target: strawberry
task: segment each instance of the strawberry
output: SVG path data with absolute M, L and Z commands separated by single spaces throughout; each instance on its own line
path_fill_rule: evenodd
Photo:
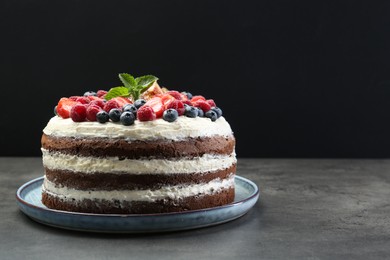
M 87 106 L 86 114 L 86 118 L 90 121 L 96 121 L 96 114 L 101 111 L 102 111 L 102 108 L 100 106 L 92 104 L 89 104 L 88 108 Z
M 140 107 L 137 112 L 137 116 L 138 120 L 143 121 L 151 121 L 155 119 L 156 117 L 156 115 L 152 107 L 150 107 L 145 105 L 141 107 Z
M 209 99 L 205 101 L 212 107 L 216 107 L 216 105 L 213 99 Z
M 176 99 L 172 96 L 168 94 L 164 94 L 161 96 L 161 100 L 164 105 L 165 106 L 166 106 L 170 103 Z
M 171 90 L 172 91 L 167 91 L 166 94 L 168 94 L 172 96 L 176 99 L 178 100 L 182 100 L 182 94 L 177 91 Z
M 130 99 L 129 98 L 121 97 L 116 97 L 110 100 L 114 100 L 117 101 L 120 106 L 121 107 L 122 107 L 127 104 L 131 104 L 132 103 Z
M 193 96 L 191 100 L 192 103 L 197 102 L 195 101 L 201 100 L 205 101 L 206 100 L 203 96 L 199 95 L 195 96 Z
M 108 91 L 102 90 L 98 90 L 97 93 L 97 97 L 101 98 L 108 93 L 106 92 Z
M 144 106 L 147 106 L 152 108 L 157 118 L 161 118 L 163 114 L 164 110 L 164 105 L 161 97 L 153 97 L 153 98 L 147 101 Z
M 70 112 L 73 105 L 77 104 L 77 102 L 69 98 L 61 98 L 58 103 L 56 111 L 57 111 L 58 115 L 62 117 L 63 118 L 69 118 L 70 116 Z
M 166 111 L 168 109 L 173 109 L 177 110 L 179 116 L 183 115 L 185 111 L 185 108 L 183 102 L 179 100 L 173 100 L 175 101 L 171 102 L 167 105 L 165 107 Z
M 86 104 L 90 103 L 90 99 L 87 97 L 83 97 L 85 96 L 76 98 L 76 101 L 82 104 Z
M 86 106 L 82 104 L 74 104 L 76 105 L 72 106 L 70 113 L 70 116 L 74 122 L 81 122 L 85 121 L 86 117 Z
M 117 109 L 121 108 L 120 104 L 114 99 L 110 99 L 112 100 L 107 101 L 104 106 L 103 108 L 105 112 L 109 113 L 110 110 L 114 108 L 119 108 Z
M 198 100 L 194 102 L 193 101 L 193 106 L 197 107 L 203 110 L 204 114 L 205 113 L 211 109 L 211 107 L 209 103 L 204 100 Z

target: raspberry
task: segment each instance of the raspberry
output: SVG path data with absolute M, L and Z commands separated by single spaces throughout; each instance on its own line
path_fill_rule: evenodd
M 70 112 L 73 105 L 77 104 L 77 102 L 68 98 L 61 98 L 57 106 L 56 111 L 58 115 L 65 119 L 70 117 Z
M 121 107 L 117 101 L 113 99 L 112 99 L 107 102 L 105 104 L 103 109 L 104 109 L 108 114 L 110 110 L 114 108 L 121 108 Z
M 194 106 L 199 108 L 203 110 L 204 114 L 205 113 L 211 109 L 211 108 L 210 104 L 203 100 L 199 100 L 193 103 Z
M 192 106 L 192 104 L 190 100 L 183 100 L 183 102 L 182 100 L 183 104 L 188 104 L 186 105 Z
M 77 101 L 75 100 L 81 96 L 71 96 L 68 98 L 74 101 Z
M 103 90 L 99 90 L 97 91 L 97 95 L 100 99 L 101 98 L 108 93 L 106 92 L 108 91 Z
M 82 104 L 89 104 L 90 103 L 90 99 L 87 97 L 86 97 L 82 96 L 84 97 L 79 97 L 75 100 L 78 102 Z
M 137 112 L 137 116 L 138 120 L 143 121 L 151 121 L 155 119 L 156 117 L 156 115 L 154 111 L 151 107 L 145 105 L 141 107 L 140 107 Z
M 90 102 L 89 105 L 89 106 L 94 105 L 101 107 L 99 108 L 104 108 L 105 102 L 104 104 L 103 100 L 94 100 Z
M 162 102 L 162 98 L 158 97 L 154 97 L 146 102 L 144 106 L 148 106 L 152 108 L 157 118 L 161 118 L 163 114 L 164 110 L 164 104 Z
M 70 116 L 74 122 L 81 122 L 85 121 L 86 117 L 86 106 L 82 104 L 76 104 L 71 108 L 70 115 Z
M 174 100 L 174 101 L 168 104 L 165 108 L 166 109 L 173 109 L 177 110 L 179 116 L 183 115 L 185 111 L 184 103 L 183 102 L 178 100 Z
M 91 104 L 87 107 L 86 113 L 86 117 L 88 120 L 89 121 L 96 121 L 96 114 L 102 110 L 102 108 L 97 105 Z
M 205 101 L 212 107 L 216 107 L 216 105 L 213 99 L 209 99 Z
M 206 100 L 203 96 L 199 95 L 195 96 L 193 96 L 191 100 L 192 103 L 197 102 L 195 101 L 201 100 L 205 101 Z
M 171 90 L 173 91 L 169 91 L 165 93 L 168 94 L 172 96 L 176 99 L 178 100 L 182 100 L 182 95 L 177 91 Z

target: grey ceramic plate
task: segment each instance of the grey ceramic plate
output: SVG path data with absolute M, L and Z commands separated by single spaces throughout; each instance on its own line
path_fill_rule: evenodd
M 66 229 L 95 232 L 126 233 L 135 233 L 158 232 L 174 231 L 191 229 L 215 225 L 227 222 L 235 219 L 247 213 L 254 205 L 259 197 L 259 189 L 253 182 L 240 176 L 235 176 L 236 192 L 235 199 L 232 204 L 206 209 L 173 213 L 151 214 L 98 214 L 71 212 L 49 209 L 41 203 L 41 189 L 43 177 L 32 180 L 24 184 L 18 189 L 16 194 L 17 202 L 22 212 L 34 220 L 47 225 Z

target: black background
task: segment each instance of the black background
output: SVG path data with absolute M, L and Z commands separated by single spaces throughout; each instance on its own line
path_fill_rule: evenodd
M 41 131 L 53 114 L 53 108 L 62 96 L 81 95 L 87 90 L 109 89 L 120 84 L 117 75 L 120 71 L 136 75 L 153 74 L 160 78 L 160 84 L 169 88 L 200 94 L 215 100 L 234 130 L 237 141 L 237 153 L 239 157 L 389 157 L 390 153 L 390 50 L 390 2 L 350 1 L 221 1 L 172 1 L 168 0 L 78 1 L 0 0 L 0 55 L 1 115 L 0 156 L 39 156 Z

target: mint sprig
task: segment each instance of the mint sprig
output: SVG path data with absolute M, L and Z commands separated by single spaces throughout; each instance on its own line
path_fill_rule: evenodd
M 123 97 L 127 97 L 132 96 L 133 100 L 137 100 L 141 94 L 149 88 L 152 84 L 158 80 L 158 78 L 152 75 L 148 75 L 142 76 L 135 78 L 131 75 L 127 73 L 120 73 L 119 78 L 124 86 L 115 87 L 110 89 L 108 93 L 106 94 L 105 99 L 108 100 L 119 96 Z

